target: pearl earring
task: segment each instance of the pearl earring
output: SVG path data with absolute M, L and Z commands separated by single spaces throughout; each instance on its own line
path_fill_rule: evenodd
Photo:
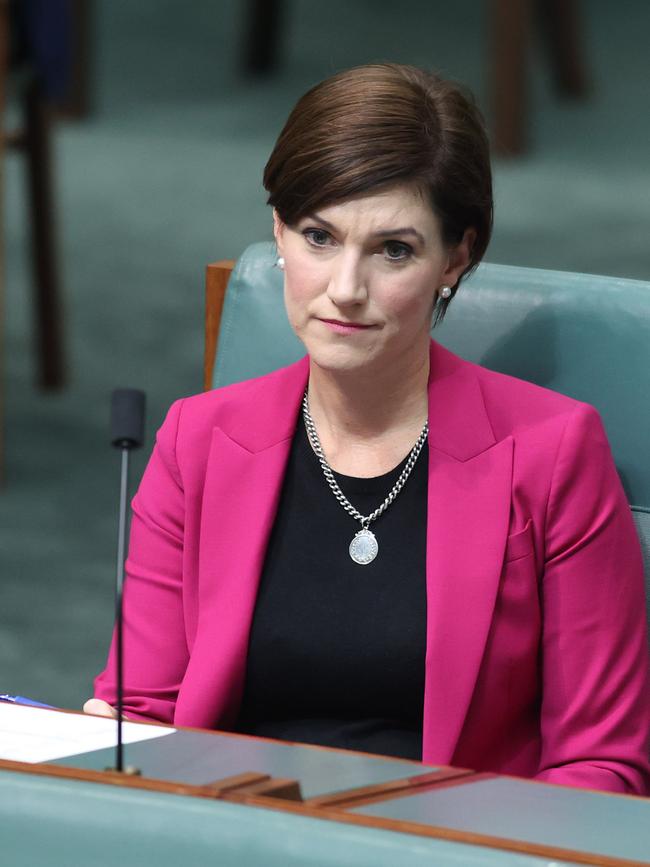
M 277 266 L 280 270 L 284 270 L 285 266 L 285 261 L 284 257 L 280 256 L 279 256 L 277 260 Z
M 452 292 L 451 288 L 448 286 L 442 286 L 440 289 L 440 295 L 443 299 L 447 299 L 451 297 Z

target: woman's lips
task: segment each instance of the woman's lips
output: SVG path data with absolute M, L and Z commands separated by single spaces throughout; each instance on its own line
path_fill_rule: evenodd
M 374 327 L 366 324 L 346 322 L 332 319 L 320 319 L 319 321 L 332 330 L 341 333 L 345 333 L 349 334 L 367 330 Z

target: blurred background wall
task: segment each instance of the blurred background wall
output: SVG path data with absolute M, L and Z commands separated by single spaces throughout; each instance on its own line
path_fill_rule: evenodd
M 489 111 L 488 0 L 401 0 L 330 0 L 326 4 L 288 0 L 280 32 L 282 65 L 271 78 L 243 75 L 241 49 L 247 6 L 242 0 L 98 0 L 93 4 L 91 114 L 81 121 L 56 124 L 54 146 L 60 264 L 64 299 L 68 383 L 62 391 L 45 393 L 35 387 L 24 165 L 18 153 L 4 155 L 4 357 L 5 486 L 0 495 L 0 691 L 20 692 L 62 706 L 78 706 L 91 692 L 91 679 L 103 664 L 112 618 L 118 456 L 108 445 L 108 396 L 114 386 L 136 386 L 148 394 L 148 447 L 137 457 L 134 477 L 140 474 L 156 428 L 172 400 L 201 389 L 204 264 L 215 259 L 236 257 L 249 242 L 271 237 L 271 217 L 260 182 L 264 162 L 292 104 L 307 87 L 341 68 L 370 61 L 394 60 L 432 67 L 467 84 Z M 650 7 L 646 0 L 586 0 L 582 4 L 583 45 L 592 93 L 585 101 L 558 100 L 538 39 L 531 48 L 527 150 L 521 157 L 495 160 L 496 208 L 494 237 L 488 261 L 650 279 L 650 73 L 647 55 Z M 6 121 L 9 125 L 17 110 L 10 97 Z

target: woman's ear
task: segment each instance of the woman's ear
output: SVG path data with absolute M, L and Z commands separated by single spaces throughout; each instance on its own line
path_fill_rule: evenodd
M 273 230 L 277 249 L 280 256 L 282 255 L 283 237 L 285 226 L 276 209 L 274 207 L 273 212 Z
M 460 243 L 450 248 L 447 264 L 443 278 L 444 285 L 454 286 L 466 269 L 470 266 L 473 248 L 476 240 L 476 231 L 473 227 L 469 227 L 465 231 L 462 239 Z

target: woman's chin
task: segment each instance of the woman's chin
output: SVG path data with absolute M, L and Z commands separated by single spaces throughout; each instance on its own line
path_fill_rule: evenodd
M 348 373 L 360 372 L 377 363 L 377 354 L 368 350 L 362 351 L 356 348 L 341 346 L 312 346 L 307 347 L 311 363 L 319 368 L 333 373 L 338 372 L 343 374 Z

